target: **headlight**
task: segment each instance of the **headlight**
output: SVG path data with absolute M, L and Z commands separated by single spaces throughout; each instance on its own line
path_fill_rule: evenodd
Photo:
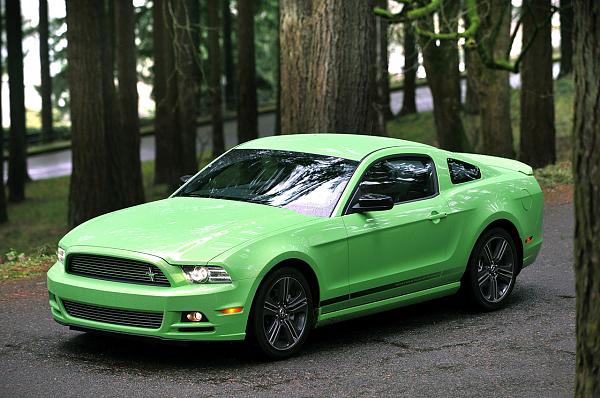
M 222 267 L 214 266 L 183 266 L 182 268 L 188 280 L 193 283 L 231 283 L 231 278 L 227 272 Z
M 58 247 L 57 251 L 57 255 L 58 259 L 59 262 L 64 264 L 65 254 L 65 250 L 59 247 Z

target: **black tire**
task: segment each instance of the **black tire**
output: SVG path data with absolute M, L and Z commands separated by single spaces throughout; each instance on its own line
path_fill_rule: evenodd
M 470 257 L 464 280 L 465 291 L 471 302 L 481 310 L 492 311 L 503 307 L 514 287 L 519 267 L 519 253 L 511 236 L 507 231 L 501 228 L 492 228 L 481 235 L 476 244 Z
M 249 342 L 255 346 L 261 354 L 271 359 L 283 359 L 296 354 L 306 340 L 308 335 L 314 324 L 314 305 L 309 284 L 303 274 L 293 267 L 282 267 L 269 274 L 260 285 L 254 300 L 247 332 Z M 287 285 L 287 294 L 283 293 Z

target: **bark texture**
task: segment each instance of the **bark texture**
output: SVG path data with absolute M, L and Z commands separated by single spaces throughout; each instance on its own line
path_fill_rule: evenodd
M 4 140 L 5 136 L 4 133 L 4 129 L 2 126 L 2 86 L 0 83 L 0 224 L 4 223 L 8 221 L 4 181 Z M 4 21 L 0 16 L 0 48 L 2 48 L 2 36 Z M 3 71 L 2 55 L 0 52 L 0 71 Z
M 464 105 L 464 111 L 469 114 L 479 114 L 479 104 L 477 94 L 476 82 L 474 76 L 475 72 L 473 69 L 478 67 L 474 63 L 479 61 L 476 59 L 478 55 L 476 51 L 465 48 L 464 57 L 466 76 L 466 89 Z
M 219 5 L 218 0 L 208 0 L 207 7 L 208 33 L 208 54 L 210 66 L 210 74 L 209 89 L 211 101 L 212 139 L 212 151 L 213 157 L 221 155 L 225 150 L 223 130 L 222 99 L 221 91 L 222 92 L 221 80 L 222 72 L 221 63 L 220 30 Z
M 140 152 L 140 133 L 138 109 L 137 74 L 137 65 L 135 39 L 135 15 L 132 0 L 120 0 L 115 2 L 115 36 L 118 85 L 118 103 L 119 129 L 121 133 L 118 137 L 119 144 L 115 149 L 123 152 L 121 156 L 125 164 L 120 177 L 124 178 L 123 184 L 131 185 L 127 192 L 128 196 L 126 199 L 128 203 L 136 204 L 144 202 L 144 193 L 141 169 Z
M 405 23 L 403 27 L 404 38 L 403 41 L 404 61 L 403 70 L 403 100 L 401 109 L 399 113 L 400 116 L 417 113 L 416 98 L 416 80 L 418 65 L 418 50 L 416 44 L 415 36 L 411 23 Z
M 257 94 L 255 53 L 254 30 L 254 22 L 255 2 L 251 0 L 246 1 L 238 1 L 237 30 L 238 73 L 237 120 L 237 133 L 238 143 L 242 143 L 254 139 L 258 137 L 258 111 Z
M 42 103 L 41 116 L 42 132 L 42 140 L 45 142 L 51 142 L 54 138 L 53 130 L 52 99 L 52 82 L 50 74 L 49 39 L 48 14 L 48 5 L 47 0 L 39 0 L 39 23 L 38 27 L 39 35 L 40 64 L 41 68 L 41 87 L 40 91 Z
M 169 27 L 171 20 L 167 11 L 168 0 L 154 0 L 153 7 L 153 27 L 154 79 L 153 93 L 155 104 L 155 117 L 154 121 L 155 139 L 155 159 L 154 184 L 166 184 L 169 178 L 171 137 L 172 129 L 177 128 L 174 124 L 174 104 L 167 96 L 167 86 L 169 81 L 176 81 L 173 68 L 173 55 L 172 42 L 170 38 Z
M 469 151 L 470 146 L 465 133 L 460 113 L 461 108 L 460 93 L 460 75 L 458 65 L 458 53 L 457 42 L 452 40 L 442 40 L 437 42 L 421 35 L 419 39 L 428 83 L 433 97 L 434 113 L 438 144 L 441 148 L 453 151 Z M 441 27 L 444 32 L 452 32 L 458 29 L 458 14 L 460 2 L 452 0 L 443 0 L 441 12 L 443 23 Z M 433 18 L 425 18 L 419 22 L 426 30 L 433 31 Z
M 380 135 L 386 135 L 386 122 L 392 118 L 393 116 L 390 106 L 390 90 L 388 66 L 389 66 L 388 47 L 388 32 L 389 24 L 387 20 L 383 18 L 375 18 L 375 34 L 377 46 L 375 50 L 375 67 L 376 89 L 376 99 L 375 108 L 376 124 L 377 128 L 376 133 Z M 380 7 L 386 9 L 388 4 L 388 0 L 373 0 L 373 7 Z
M 480 151 L 486 154 L 511 158 L 515 157 L 512 128 L 511 124 L 509 72 L 487 68 L 482 62 L 479 56 L 475 53 L 470 58 L 468 73 L 474 81 L 479 106 L 480 120 L 480 130 L 482 141 Z M 511 6 L 510 0 L 478 0 L 477 5 L 478 12 L 481 18 L 481 24 L 476 37 L 477 41 L 490 42 L 486 44 L 493 49 L 496 58 L 501 59 L 506 53 L 510 40 Z M 497 34 L 493 33 L 497 28 Z
M 287 44 L 281 48 L 281 121 L 283 133 L 304 133 L 327 132 L 372 134 L 374 130 L 375 73 L 373 73 L 375 21 L 369 1 L 360 0 L 333 0 L 329 1 L 305 0 L 281 0 L 281 42 Z
M 225 85 L 225 100 L 227 108 L 232 110 L 236 109 L 236 100 L 235 95 L 236 89 L 233 46 L 233 39 L 232 18 L 230 6 L 230 0 L 222 0 L 223 22 L 223 43 L 224 63 Z
M 9 200 L 13 202 L 22 202 L 25 198 L 25 185 L 27 178 L 26 151 L 26 122 L 24 98 L 22 34 L 22 24 L 20 0 L 5 1 L 6 32 L 7 44 L 7 65 L 9 81 L 10 125 L 9 152 L 8 177 Z
M 179 122 L 179 135 L 178 144 L 175 148 L 174 165 L 171 169 L 169 180 L 170 188 L 175 190 L 180 184 L 179 178 L 183 175 L 196 174 L 198 167 L 196 143 L 197 113 L 197 96 L 199 73 L 199 65 L 200 59 L 198 53 L 199 49 L 195 46 L 194 37 L 194 30 L 200 27 L 193 26 L 190 12 L 191 8 L 189 1 L 170 0 L 171 8 L 174 18 L 173 24 L 174 60 L 177 84 L 177 106 Z
M 70 0 L 66 1 L 69 75 L 69 82 L 71 101 L 72 162 L 73 166 L 69 196 L 69 225 L 75 226 L 96 216 L 134 204 L 130 199 L 131 184 L 123 175 L 128 173 L 123 151 L 118 150 L 122 133 L 116 120 L 115 93 L 112 64 L 108 62 L 111 58 L 107 37 L 112 36 L 106 30 L 109 23 L 106 7 L 100 7 L 94 2 Z
M 521 70 L 521 117 L 520 130 L 521 134 L 520 147 L 521 160 L 535 168 L 543 167 L 556 161 L 555 136 L 555 123 L 553 89 L 552 62 L 551 27 L 548 21 L 551 15 L 551 0 L 525 0 L 523 4 L 525 11 L 523 19 L 523 43 L 528 43 L 535 34 L 533 43 L 524 55 Z
M 569 74 L 573 71 L 573 48 L 574 50 L 573 41 L 573 7 L 572 0 L 560 0 L 560 35 L 561 39 L 560 48 L 560 52 L 561 56 L 559 78 Z
M 575 397 L 600 397 L 600 246 L 597 242 L 600 238 L 600 158 L 600 87 L 598 79 L 600 73 L 600 1 L 574 0 L 574 28 L 575 46 L 574 73 L 575 77 L 574 150 L 573 154 L 575 183 L 575 266 L 577 301 L 576 306 L 577 344 Z

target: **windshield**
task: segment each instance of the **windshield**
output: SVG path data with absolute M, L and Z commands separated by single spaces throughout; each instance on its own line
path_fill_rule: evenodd
M 262 204 L 291 209 L 302 214 L 325 217 L 330 216 L 349 179 L 357 166 L 358 162 L 335 157 L 287 151 L 241 149 L 230 151 L 207 167 L 183 188 L 176 196 L 228 199 Z

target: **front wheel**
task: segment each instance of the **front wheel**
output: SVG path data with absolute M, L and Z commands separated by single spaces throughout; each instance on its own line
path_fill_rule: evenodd
M 309 331 L 314 323 L 314 306 L 308 282 L 301 272 L 291 267 L 283 267 L 268 275 L 259 288 L 253 306 L 250 325 L 250 337 L 263 354 L 274 359 L 280 359 L 288 357 L 297 352 L 306 339 Z
M 473 301 L 480 308 L 486 310 L 494 310 L 502 307 L 514 287 L 517 268 L 518 254 L 513 239 L 503 228 L 493 228 L 483 234 L 478 241 L 470 258 L 466 276 L 467 290 Z

